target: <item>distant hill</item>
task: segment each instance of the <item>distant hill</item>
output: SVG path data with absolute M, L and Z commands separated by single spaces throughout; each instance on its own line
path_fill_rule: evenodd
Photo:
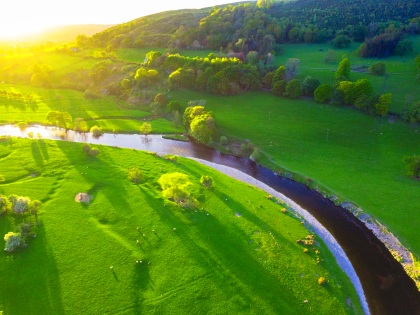
M 126 48 L 157 47 L 184 49 L 189 47 L 211 49 L 215 50 L 224 49 L 245 52 L 252 50 L 260 52 L 272 51 L 275 45 L 286 43 L 322 43 L 333 39 L 338 35 L 345 35 L 357 42 L 363 42 L 366 37 L 373 37 L 382 33 L 420 34 L 420 1 L 404 0 L 391 0 L 387 1 L 373 0 L 297 0 L 292 2 L 282 1 L 274 1 L 271 6 L 264 8 L 259 8 L 256 1 L 250 1 L 196 10 L 185 10 L 169 11 L 146 16 L 123 24 L 117 25 L 96 34 L 89 39 L 89 45 L 97 47 Z
M 17 39 L 19 41 L 31 42 L 46 41 L 63 42 L 74 41 L 78 34 L 83 34 L 87 36 L 91 36 L 108 28 L 114 25 L 94 24 L 87 24 L 85 25 L 66 25 L 47 28 L 47 29 L 41 32 L 34 34 L 23 36 Z

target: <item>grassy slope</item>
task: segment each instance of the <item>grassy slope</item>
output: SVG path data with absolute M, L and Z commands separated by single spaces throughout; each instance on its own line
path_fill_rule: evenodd
M 390 111 L 400 113 L 403 111 L 406 101 L 407 96 L 411 96 L 416 100 L 420 100 L 420 81 L 416 80 L 417 70 L 415 58 L 420 52 L 420 36 L 416 36 L 408 38 L 414 42 L 414 51 L 411 55 L 405 56 L 395 56 L 383 59 L 370 59 L 360 58 L 355 52 L 359 45 L 358 43 L 353 43 L 349 48 L 340 50 L 334 49 L 329 45 L 325 44 L 303 44 L 295 45 L 291 44 L 283 45 L 284 53 L 275 58 L 275 65 L 285 64 L 288 58 L 296 58 L 300 59 L 299 73 L 298 78 L 302 80 L 309 75 L 320 80 L 322 83 L 333 84 L 334 80 L 334 73 L 342 56 L 346 55 L 350 59 L 352 66 L 371 65 L 376 62 L 385 62 L 389 77 L 386 81 L 384 76 L 376 76 L 366 73 L 360 73 L 352 72 L 351 78 L 353 81 L 363 78 L 368 78 L 372 83 L 375 93 L 380 94 L 391 92 L 393 96 L 393 101 L 390 107 Z M 326 63 L 324 61 L 329 50 L 334 51 L 338 60 Z
M 194 162 L 183 159 L 177 164 L 143 152 L 102 147 L 100 156 L 96 159 L 83 155 L 80 144 L 25 139 L 1 142 L 0 147 L 0 168 L 8 181 L 0 185 L 0 193 L 24 195 L 44 201 L 40 218 L 41 222 L 36 239 L 31 240 L 29 247 L 13 255 L 0 254 L 0 309 L 7 314 L 58 314 L 89 314 L 188 313 L 228 314 L 247 313 L 293 313 L 340 314 L 352 312 L 345 303 L 348 297 L 355 301 L 355 294 L 349 287 L 349 282 L 336 265 L 325 247 L 321 244 L 321 256 L 325 261 L 317 265 L 315 253 L 305 254 L 295 240 L 309 233 L 297 220 L 280 212 L 278 205 L 265 198 L 265 194 L 250 186 L 239 183 Z M 202 190 L 200 211 L 184 211 L 162 199 L 156 181 L 162 173 L 176 171 L 188 174 L 197 188 L 199 177 L 203 174 L 211 175 L 217 184 L 213 191 Z M 138 186 L 127 181 L 126 170 L 135 165 L 141 167 L 146 180 Z M 93 195 L 93 203 L 89 206 L 74 202 L 75 194 L 86 191 Z M 13 221 L 4 217 L 0 217 L 0 231 L 2 235 L 13 228 Z M 320 274 L 330 281 L 326 287 L 319 286 L 316 279 Z M 136 264 L 135 260 L 142 260 L 143 264 Z M 360 314 L 360 307 L 356 304 L 355 308 Z M 112 264 L 114 272 L 109 271 Z
M 391 123 L 385 118 L 374 118 L 352 109 L 318 104 L 301 100 L 293 101 L 273 96 L 268 93 L 247 93 L 239 96 L 221 97 L 183 91 L 171 93 L 173 98 L 182 100 L 207 99 L 207 108 L 213 112 L 220 132 L 231 137 L 250 140 L 267 153 L 280 165 L 317 181 L 339 195 L 358 204 L 367 212 L 372 214 L 399 236 L 403 243 L 411 249 L 416 255 L 420 257 L 420 235 L 417 228 L 420 224 L 418 213 L 419 207 L 418 195 L 419 185 L 418 181 L 408 178 L 405 174 L 405 166 L 402 160 L 404 156 L 419 153 L 420 147 L 420 130 L 418 126 L 412 126 L 399 122 Z

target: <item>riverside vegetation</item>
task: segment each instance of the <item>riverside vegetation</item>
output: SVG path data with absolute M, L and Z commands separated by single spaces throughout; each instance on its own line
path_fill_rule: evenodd
M 311 24 L 306 25 L 307 19 L 287 24 L 282 14 L 303 16 L 310 11 L 306 0 L 283 5 L 259 2 L 259 6 L 250 3 L 211 9 L 164 12 L 114 27 L 89 37 L 80 34 L 73 43 L 4 46 L 0 50 L 0 123 L 14 123 L 23 128 L 33 123 L 50 124 L 82 131 L 144 133 L 144 127 L 149 132 L 168 134 L 188 133 L 202 142 L 227 152 L 248 156 L 284 175 L 291 176 L 337 201 L 350 201 L 377 219 L 396 235 L 413 254 L 416 262 L 420 254 L 420 238 L 417 232 L 419 203 L 413 198 L 418 192 L 419 116 L 420 55 L 419 20 L 415 15 L 417 2 L 409 2 L 398 23 L 393 23 L 399 10 L 391 11 L 372 7 L 370 16 L 358 11 L 359 25 L 335 23 L 333 30 L 320 27 L 324 18 L 340 21 L 340 10 L 327 10 L 324 1 L 317 1 L 318 15 L 313 16 Z M 15 174 L 27 175 L 16 167 L 7 171 L 0 169 L 2 195 L 14 194 L 46 201 L 50 199 L 26 192 L 28 188 L 6 192 L 18 179 Z M 32 151 L 35 161 L 42 167 L 45 146 L 33 139 Z M 385 47 L 389 57 L 379 60 L 370 57 Z M 94 148 L 90 162 L 102 159 L 103 149 Z M 45 202 L 43 208 L 46 216 L 53 202 Z M 55 187 L 54 171 L 50 170 L 51 187 Z M 5 158 L 14 151 L 11 146 L 4 153 Z M 237 34 L 237 38 L 223 38 L 229 34 Z M 228 32 L 225 28 L 234 26 L 235 32 Z M 59 285 L 58 279 L 51 279 L 54 285 Z

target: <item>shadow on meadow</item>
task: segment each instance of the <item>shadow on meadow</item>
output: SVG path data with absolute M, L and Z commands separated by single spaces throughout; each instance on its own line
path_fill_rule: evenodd
M 164 207 L 163 203 L 148 192 L 140 188 L 145 195 L 145 199 L 149 206 L 154 209 L 164 223 L 170 228 L 177 226 L 176 235 L 183 247 L 189 251 L 193 260 L 211 273 L 216 272 L 219 276 L 212 276 L 212 280 L 220 291 L 225 291 L 226 296 L 230 296 L 233 291 L 241 296 L 242 306 L 248 308 L 249 304 L 254 304 L 255 299 L 264 301 L 271 306 L 271 311 L 277 313 L 288 311 L 293 312 L 291 308 L 297 301 L 289 303 L 279 300 L 280 290 L 277 280 L 262 267 L 261 262 L 257 261 L 251 253 L 248 244 L 232 229 L 228 228 L 212 215 L 206 215 L 203 211 L 192 214 L 185 213 L 184 216 L 198 215 L 203 218 L 196 221 L 196 225 L 186 225 L 184 221 L 173 212 L 182 211 L 174 207 Z M 164 292 L 175 290 L 180 286 L 188 286 L 188 283 L 181 283 L 165 288 Z M 268 293 L 267 288 L 277 288 Z M 199 234 L 199 239 L 194 237 Z M 176 284 L 176 279 L 172 282 Z
M 31 314 L 65 314 L 62 303 L 60 277 L 56 264 L 55 259 L 49 247 L 46 232 L 41 224 L 37 230 L 37 238 L 30 241 L 28 248 L 23 249 L 13 254 L 0 253 L 0 309 L 6 314 L 22 315 Z

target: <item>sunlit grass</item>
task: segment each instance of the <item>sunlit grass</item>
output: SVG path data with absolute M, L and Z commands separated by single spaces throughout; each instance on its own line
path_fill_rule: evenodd
M 307 255 L 296 241 L 310 233 L 298 220 L 280 211 L 281 206 L 266 198 L 266 194 L 250 186 L 238 182 L 194 162 L 181 158 L 175 163 L 153 155 L 133 150 L 99 147 L 101 154 L 95 159 L 82 152 L 82 144 L 25 139 L 2 142 L 0 152 L 6 153 L 11 146 L 13 155 L 0 158 L 0 169 L 13 168 L 5 176 L 14 176 L 16 168 L 24 170 L 20 178 L 14 177 L 6 184 L 0 184 L 1 194 L 19 193 L 43 201 L 37 235 L 26 249 L 12 255 L 0 251 L 0 309 L 7 314 L 62 314 L 66 313 L 89 314 L 115 314 L 161 312 L 166 313 L 261 313 L 268 314 L 291 313 L 297 309 L 306 314 L 332 313 L 337 314 L 362 313 L 355 293 L 323 243 L 317 246 L 323 261 L 318 265 L 313 247 Z M 180 172 L 188 175 L 195 186 L 201 204 L 197 210 L 184 210 L 163 199 L 156 181 L 163 173 Z M 134 166 L 140 167 L 145 179 L 138 185 L 134 185 L 127 179 L 127 170 Z M 204 174 L 212 176 L 217 186 L 212 191 L 199 187 L 199 177 Z M 80 192 L 87 192 L 93 197 L 90 206 L 74 202 L 75 195 Z M 1 219 L 0 224 L 1 236 L 13 227 L 13 221 Z M 318 275 L 325 277 L 329 283 L 325 287 L 317 284 Z M 346 305 L 348 297 L 352 300 L 353 307 Z M 30 176 L 33 169 L 38 171 L 36 177 Z M 0 245 L 5 246 L 1 237 Z

